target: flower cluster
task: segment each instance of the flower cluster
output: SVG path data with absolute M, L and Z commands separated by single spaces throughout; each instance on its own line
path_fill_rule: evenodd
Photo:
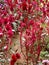
M 24 55 L 27 62 L 27 65 L 28 65 L 28 60 L 32 60 L 33 64 L 35 60 L 36 62 L 39 58 L 40 53 L 43 48 L 45 48 L 46 44 L 47 44 L 49 43 L 44 40 L 47 39 L 49 35 L 49 1 L 47 0 L 4 0 L 4 4 L 2 5 L 1 3 L 0 8 L 0 36 L 1 40 L 4 39 L 3 43 L 4 42 L 6 41 L 6 43 L 10 43 L 11 45 L 11 40 L 13 36 L 14 32 L 13 29 L 13 25 L 12 25 L 14 22 L 14 27 L 16 30 L 16 26 L 15 25 L 17 21 L 19 25 L 18 30 L 20 33 L 20 40 L 21 50 L 23 54 Z M 14 55 L 16 54 L 12 55 L 11 65 L 15 65 L 13 64 L 18 60 L 16 59 L 20 57 L 18 54 Z M 7 50 L 8 46 L 7 48 L 8 45 L 3 48 L 5 49 L 6 48 Z M 25 54 L 23 50 L 23 49 L 25 46 Z
M 10 62 L 10 65 L 14 65 L 17 60 L 20 59 L 20 54 L 18 53 L 14 54 L 12 54 L 12 58 Z
M 10 13 L 9 9 L 10 11 L 10 8 L 7 8 L 12 4 L 11 2 L 13 1 L 11 0 L 7 0 L 2 3 L 1 1 L 0 6 L 0 47 L 1 51 L 0 52 L 4 52 L 2 53 L 5 54 L 6 57 L 8 57 L 8 53 L 10 56 L 9 50 L 11 46 L 12 42 L 12 39 L 17 29 L 16 30 L 17 23 L 16 22 L 16 18 L 14 14 L 13 15 L 12 10 Z M 16 54 L 17 59 L 20 58 L 19 54 Z M 5 57 L 4 59 L 6 60 Z M 8 1 L 8 3 L 6 2 Z M 6 3 L 7 3 L 7 4 L 6 5 Z M 9 6 L 8 5 L 9 3 Z M 15 28 L 15 29 L 14 30 L 14 28 Z M 1 59 L 2 61 L 2 58 Z M 9 59 L 7 59 L 7 60 L 8 60 Z M 1 61 L 1 63 L 2 63 L 2 62 Z M 10 4 L 10 3 L 11 3 L 11 4 Z
M 48 38 L 49 34 L 48 32 L 49 26 L 48 27 L 49 23 L 49 13 L 48 12 L 49 8 L 48 5 L 49 7 L 48 2 L 49 4 L 48 0 L 45 1 L 41 0 L 37 2 L 36 0 L 30 1 L 32 0 L 24 0 L 21 4 L 22 16 L 22 20 L 20 24 L 20 27 L 18 29 L 20 33 L 19 32 L 20 36 L 20 40 L 21 50 L 27 62 L 27 65 L 28 65 L 29 61 L 33 60 L 32 61 L 33 63 L 38 61 L 40 55 L 40 51 L 41 52 L 44 47 L 45 49 L 46 44 L 48 44 L 48 41 L 47 43 L 45 39 Z M 25 52 L 24 50 L 25 48 Z

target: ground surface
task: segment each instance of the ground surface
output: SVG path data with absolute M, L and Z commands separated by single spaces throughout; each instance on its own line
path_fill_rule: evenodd
M 23 56 L 21 52 L 20 45 L 20 39 L 19 35 L 15 35 L 15 38 L 13 38 L 13 42 L 12 46 L 11 46 L 14 51 L 16 51 L 18 48 L 18 51 L 16 52 L 20 53 L 21 57 L 22 58 L 18 60 L 18 62 L 23 64 L 24 60 Z

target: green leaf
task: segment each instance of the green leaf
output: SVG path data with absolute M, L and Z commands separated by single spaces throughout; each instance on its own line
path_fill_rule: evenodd
M 49 42 L 47 45 L 47 48 L 49 48 Z

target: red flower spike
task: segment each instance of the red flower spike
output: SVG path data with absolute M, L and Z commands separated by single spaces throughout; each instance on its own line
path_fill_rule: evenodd
M 13 11 L 14 9 L 13 10 L 13 5 L 10 5 L 10 10 Z
M 31 13 L 32 4 L 31 3 L 28 7 L 28 13 Z
M 27 10 L 27 4 L 25 0 L 23 3 L 22 1 L 22 10 Z
M 26 16 L 24 19 L 24 23 L 27 23 L 28 19 Z
M 0 27 L 4 21 L 2 17 L 0 17 Z
M 18 4 L 18 1 L 16 0 L 14 0 L 15 4 Z
M 9 37 L 11 38 L 13 36 L 13 32 L 14 31 L 10 30 L 8 31 L 7 32 Z
M 17 58 L 15 54 L 12 54 L 12 59 L 15 63 L 17 60 Z
M 17 59 L 20 59 L 20 55 L 21 54 L 17 53 L 16 54 Z
M 26 26 L 26 24 L 22 22 L 21 21 L 20 25 L 22 28 Z
M 28 0 L 29 5 L 31 2 L 31 0 Z
M 10 5 L 12 2 L 12 0 L 7 0 L 8 5 Z
M 45 18 L 41 19 L 41 23 L 44 23 L 44 19 Z
M 9 21 L 7 17 L 5 17 L 4 20 L 4 24 L 7 24 Z
M 10 24 L 6 24 L 6 29 L 8 30 L 12 30 L 12 28 Z
M 26 34 L 29 35 L 30 35 L 30 30 L 26 29 Z
M 10 62 L 10 65 L 14 65 L 15 63 L 12 59 Z
M 43 0 L 40 0 L 40 2 L 43 2 Z
M 30 25 L 28 26 L 33 25 L 34 25 L 34 21 L 32 20 L 30 20 L 28 24 Z

